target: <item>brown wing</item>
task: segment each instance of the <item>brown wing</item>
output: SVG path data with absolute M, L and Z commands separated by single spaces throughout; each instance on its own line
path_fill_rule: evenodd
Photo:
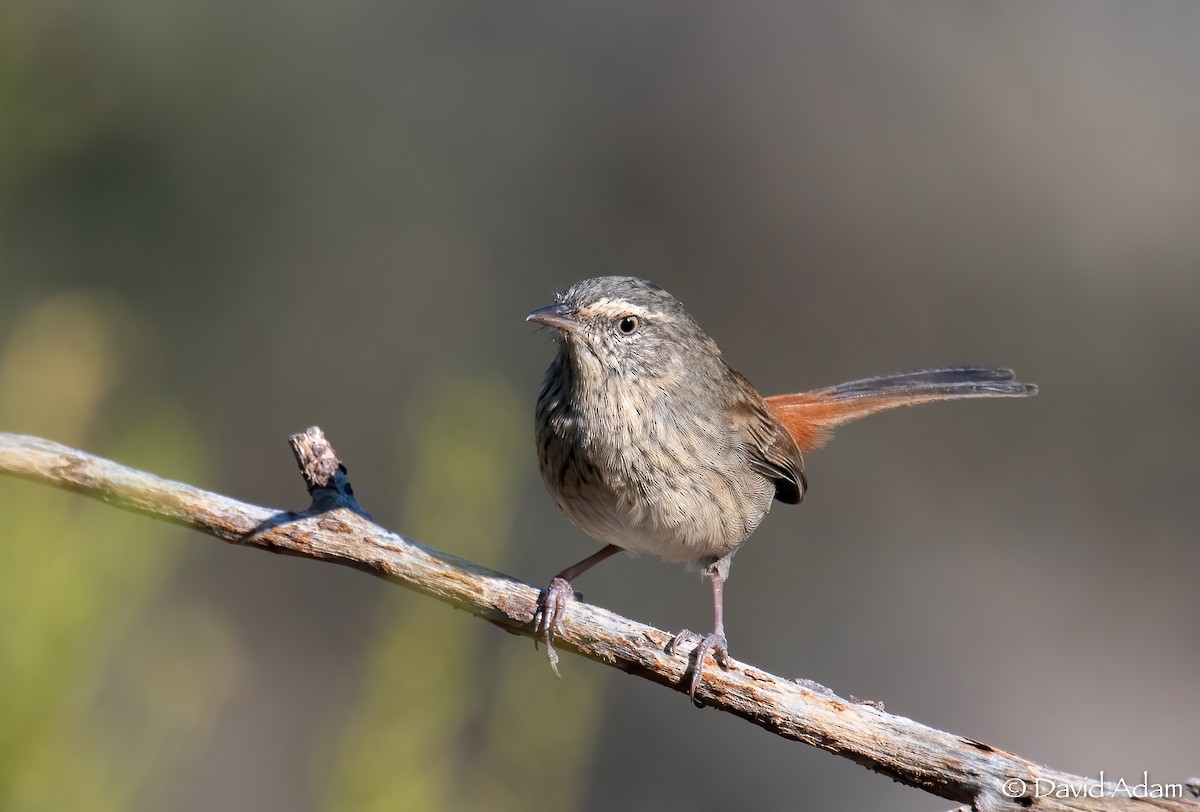
M 968 398 L 1025 397 L 1038 393 L 1036 385 L 1017 382 L 1012 369 L 961 367 L 892 374 L 848 382 L 835 386 L 801 393 L 768 397 L 764 401 L 768 409 L 787 430 L 802 452 L 818 448 L 830 439 L 832 430 L 841 424 L 885 410 L 937 401 Z
M 776 499 L 787 504 L 796 504 L 803 500 L 807 485 L 803 470 L 803 459 L 799 449 L 785 428 L 746 379 L 739 373 L 729 368 L 730 376 L 740 393 L 728 406 L 732 425 L 745 433 L 746 445 L 750 465 L 759 473 L 773 481 L 776 491 Z

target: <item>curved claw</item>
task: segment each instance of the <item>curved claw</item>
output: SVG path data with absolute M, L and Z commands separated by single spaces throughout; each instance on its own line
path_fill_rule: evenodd
M 689 686 L 689 696 L 697 706 L 701 705 L 696 699 L 696 692 L 701 684 L 705 660 L 711 654 L 716 662 L 723 668 L 728 668 L 729 660 L 727 640 L 723 632 L 714 632 L 705 636 L 689 630 L 684 629 L 670 640 L 665 649 L 668 654 L 676 653 L 680 644 L 687 642 L 695 643 L 696 647 L 691 656 L 692 663 L 691 668 L 692 675 Z
M 540 635 L 545 644 L 550 665 L 555 675 L 561 678 L 558 668 L 558 655 L 553 645 L 553 635 L 555 631 L 562 632 L 562 619 L 567 607 L 576 597 L 570 582 L 560 577 L 555 577 L 545 590 L 541 592 L 533 619 L 535 627 L 535 635 Z M 534 636 L 535 649 L 540 637 Z

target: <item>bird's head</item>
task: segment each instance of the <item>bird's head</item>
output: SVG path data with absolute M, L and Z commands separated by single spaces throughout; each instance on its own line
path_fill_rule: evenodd
M 609 276 L 579 281 L 555 298 L 557 302 L 529 313 L 526 320 L 550 327 L 559 334 L 561 353 L 579 365 L 598 368 L 609 374 L 630 375 L 652 380 L 691 365 L 709 363 L 721 355 L 717 346 L 695 322 L 675 297 L 653 283 L 635 277 Z

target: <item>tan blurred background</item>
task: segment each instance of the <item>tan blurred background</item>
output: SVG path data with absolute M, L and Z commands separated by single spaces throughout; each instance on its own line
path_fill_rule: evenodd
M 889 415 L 849 428 L 808 462 L 811 492 L 800 509 L 778 508 L 738 557 L 726 598 L 732 654 L 768 669 L 885 702 L 888 709 L 1076 773 L 1174 782 L 1200 772 L 1200 736 L 1193 718 L 1200 653 L 1196 493 L 1200 480 L 1200 102 L 1200 5 L 1193 3 L 585 3 L 0 1 L 0 430 L 40 434 L 262 505 L 298 509 L 306 500 L 285 443 L 288 433 L 320 423 L 346 461 L 363 505 L 388 527 L 540 584 L 596 547 L 555 512 L 536 475 L 530 412 L 552 345 L 521 319 L 575 279 L 609 272 L 649 276 L 679 296 L 740 369 L 770 394 L 883 372 L 957 363 L 1009 365 L 1043 388 L 1034 401 L 954 404 Z M 0 807 L 10 810 L 796 809 L 936 810 L 940 801 L 577 657 L 565 657 L 559 682 L 529 642 L 354 571 L 240 549 L 35 485 L 0 479 Z M 579 581 L 589 600 L 669 630 L 708 623 L 709 590 L 696 576 L 650 559 L 617 558 Z

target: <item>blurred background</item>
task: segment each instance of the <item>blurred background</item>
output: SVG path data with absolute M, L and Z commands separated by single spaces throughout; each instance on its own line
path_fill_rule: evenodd
M 1200 5 L 1193 3 L 587 3 L 0 0 L 0 430 L 38 434 L 257 504 L 294 510 L 308 503 L 286 444 L 288 434 L 319 423 L 347 464 L 363 505 L 385 526 L 540 585 L 597 547 L 556 513 L 536 474 L 531 410 L 553 343 L 522 319 L 576 279 L 610 273 L 645 275 L 673 291 L 764 393 L 795 391 L 877 373 L 948 364 L 1007 365 L 1043 388 L 1038 399 L 942 405 L 872 418 L 808 457 L 809 496 L 801 508 L 778 507 L 738 556 L 725 597 L 732 655 L 781 675 L 810 678 L 902 714 L 1078 774 L 1174 783 L 1200 772 L 1200 735 L 1192 714 L 1200 655 L 1196 488 L 1200 481 L 1200 227 Z M 350 569 L 240 549 L 41 486 L 3 478 L 0 496 L 0 807 L 9 810 L 715 809 L 719 807 L 936 810 L 941 801 L 569 654 L 559 681 L 530 642 Z M 619 557 L 580 579 L 586 599 L 664 629 L 708 628 L 710 591 L 696 575 L 651 559 Z

